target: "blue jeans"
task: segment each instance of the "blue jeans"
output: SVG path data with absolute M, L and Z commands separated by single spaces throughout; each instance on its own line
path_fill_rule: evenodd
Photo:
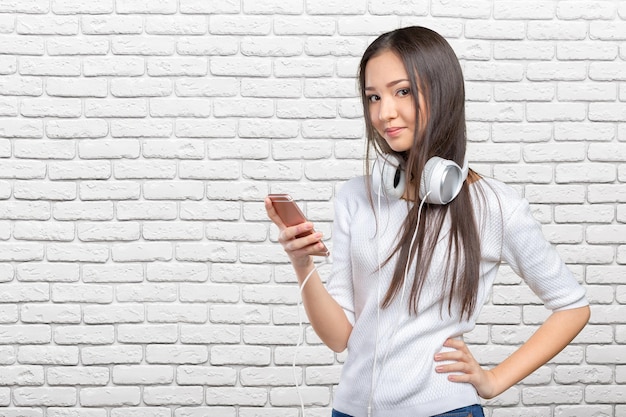
M 476 404 L 471 406 L 461 408 L 449 411 L 432 417 L 484 417 L 483 409 L 480 405 Z M 351 416 L 340 412 L 333 409 L 332 412 L 332 417 L 353 417 Z

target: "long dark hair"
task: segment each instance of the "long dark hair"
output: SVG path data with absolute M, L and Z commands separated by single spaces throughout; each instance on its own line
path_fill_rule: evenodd
M 461 167 L 466 153 L 465 98 L 463 75 L 459 62 L 452 48 L 444 38 L 432 30 L 422 27 L 407 27 L 380 35 L 366 50 L 360 62 L 359 73 L 359 83 L 364 112 L 368 145 L 366 153 L 366 173 L 370 175 L 370 148 L 376 153 L 394 153 L 402 159 L 407 180 L 407 187 L 412 187 L 412 196 L 419 196 L 420 179 L 427 160 L 433 156 L 437 156 L 454 161 Z M 449 215 L 451 228 L 448 241 L 446 265 L 441 272 L 443 294 L 446 294 L 448 313 L 452 314 L 452 305 L 459 305 L 462 316 L 471 317 L 475 311 L 479 279 L 480 257 L 480 241 L 471 201 L 469 188 L 466 180 L 457 198 L 445 206 L 424 204 L 419 226 L 418 219 L 419 201 L 411 206 L 403 226 L 398 243 L 386 262 L 397 254 L 398 258 L 390 286 L 382 302 L 382 307 L 388 307 L 402 289 L 406 263 L 415 261 L 417 266 L 409 298 L 409 311 L 416 315 L 420 295 L 431 267 L 432 258 L 445 220 Z M 394 52 L 402 61 L 409 78 L 416 115 L 415 137 L 409 152 L 395 153 L 371 124 L 369 108 L 365 93 L 365 68 L 370 59 L 386 51 Z M 418 91 L 423 95 L 425 108 L 420 112 Z M 419 227 L 414 246 L 410 249 L 415 227 Z M 426 114 L 425 120 L 420 120 L 419 114 Z M 472 170 L 469 177 L 478 178 Z

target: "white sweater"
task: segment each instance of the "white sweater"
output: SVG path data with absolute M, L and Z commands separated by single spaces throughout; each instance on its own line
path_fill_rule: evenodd
M 544 237 L 539 224 L 532 216 L 528 202 L 520 197 L 511 187 L 492 179 L 484 178 L 471 186 L 481 244 L 480 279 L 476 311 L 470 320 L 459 321 L 459 309 L 448 315 L 447 303 L 442 310 L 443 295 L 440 282 L 441 268 L 447 246 L 449 223 L 445 223 L 434 256 L 431 269 L 419 300 L 417 316 L 408 314 L 407 301 L 415 271 L 411 267 L 403 304 L 396 298 L 390 307 L 380 310 L 377 327 L 377 308 L 389 285 L 395 265 L 391 262 L 384 266 L 380 273 L 376 272 L 379 260 L 385 260 L 397 241 L 399 231 L 408 211 L 406 201 L 381 197 L 381 212 L 378 217 L 380 233 L 376 235 L 376 223 L 367 193 L 364 176 L 344 183 L 335 201 L 335 218 L 333 228 L 333 272 L 327 286 L 330 293 L 341 306 L 354 327 L 348 342 L 348 354 L 334 398 L 333 409 L 357 417 L 366 417 L 370 397 L 374 352 L 378 351 L 372 407 L 372 417 L 425 417 L 481 402 L 471 384 L 449 382 L 446 374 L 435 373 L 434 354 L 440 351 L 445 340 L 451 337 L 461 338 L 463 334 L 472 330 L 481 307 L 487 298 L 501 263 L 507 262 L 524 280 L 550 310 L 563 310 L 587 305 L 584 288 L 576 281 L 555 250 Z M 476 185 L 481 184 L 487 204 L 481 210 Z M 376 208 L 378 199 L 374 193 L 373 200 Z

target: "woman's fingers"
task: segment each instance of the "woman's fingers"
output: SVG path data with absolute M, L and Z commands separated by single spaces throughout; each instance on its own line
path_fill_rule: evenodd
M 449 361 L 452 363 L 437 365 L 435 369 L 437 373 L 449 373 L 448 378 L 450 381 L 468 383 L 472 384 L 476 389 L 479 395 L 484 398 L 491 398 L 494 391 L 495 381 L 493 374 L 488 370 L 483 369 L 473 356 L 467 346 L 462 340 L 452 339 L 448 339 L 444 344 L 445 347 L 453 348 L 453 351 L 439 353 L 435 355 L 435 361 L 439 362 L 444 361 Z
M 264 201 L 266 211 L 271 221 L 277 225 L 280 230 L 281 230 L 286 227 L 277 213 L 273 206 L 273 204 L 270 198 L 266 197 Z
M 274 208 L 271 200 L 267 197 L 264 201 L 266 211 L 268 216 L 277 226 L 279 230 L 278 240 L 288 254 L 292 257 L 304 257 L 322 250 L 324 246 L 321 242 L 322 234 L 314 231 L 314 225 L 310 222 L 306 222 L 290 227 L 286 226 Z

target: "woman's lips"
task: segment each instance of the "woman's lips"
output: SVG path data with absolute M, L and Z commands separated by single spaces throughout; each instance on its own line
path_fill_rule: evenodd
M 394 128 L 389 128 L 385 129 L 385 132 L 387 136 L 391 137 L 395 137 L 399 135 L 402 131 L 405 128 L 399 127 L 392 127 Z

